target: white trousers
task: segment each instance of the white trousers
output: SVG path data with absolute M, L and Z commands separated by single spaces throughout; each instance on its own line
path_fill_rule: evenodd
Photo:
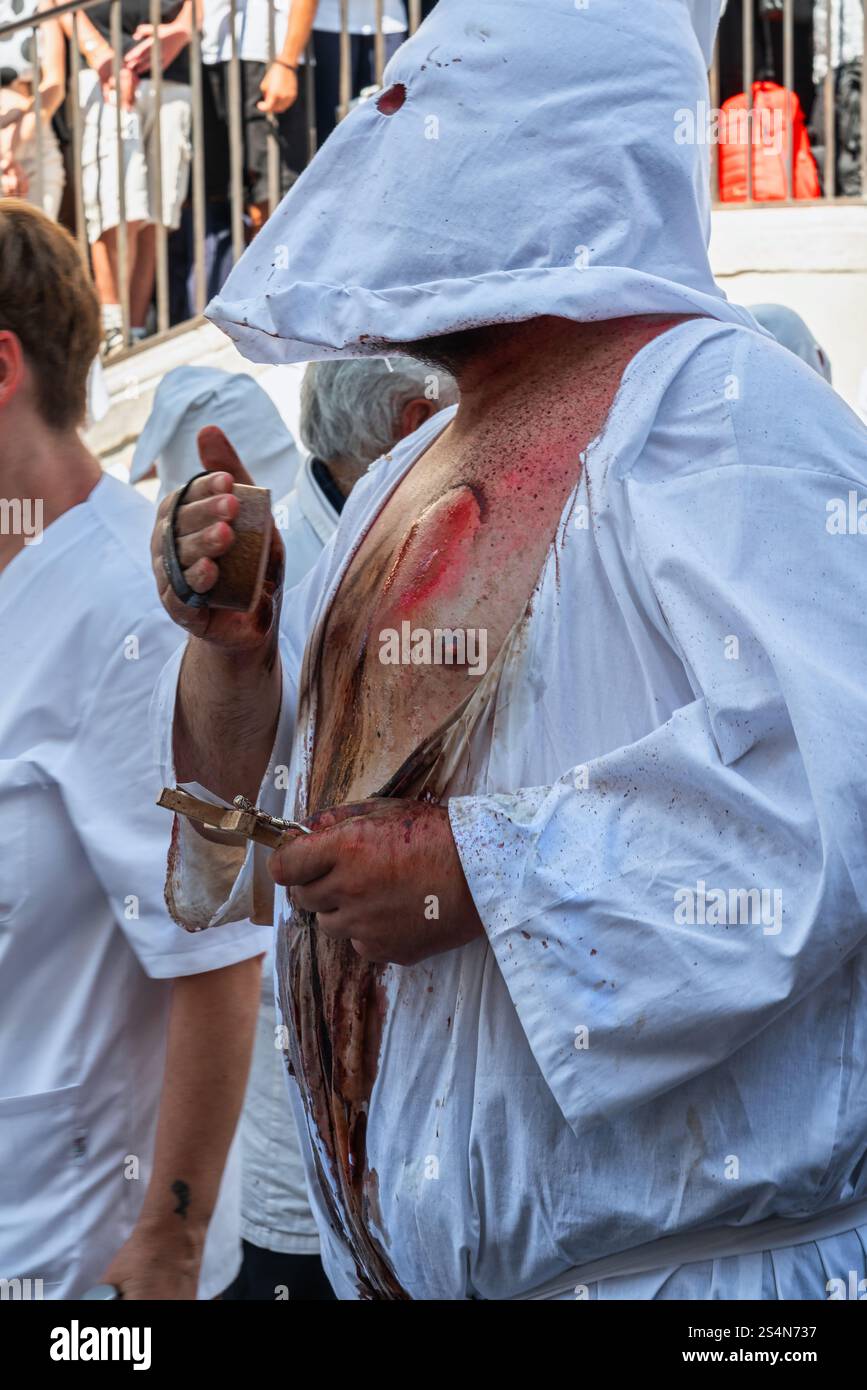
M 132 110 L 121 110 L 121 138 L 126 222 L 160 222 L 169 229 L 177 229 L 187 193 L 191 155 L 191 88 L 186 84 L 163 80 L 160 119 L 162 189 L 157 189 L 154 164 L 157 115 L 154 84 L 148 79 L 139 82 Z M 119 176 L 115 98 L 106 99 L 96 74 L 89 68 L 79 76 L 79 95 L 83 116 L 82 149 L 82 185 L 88 240 L 92 243 L 120 222 Z

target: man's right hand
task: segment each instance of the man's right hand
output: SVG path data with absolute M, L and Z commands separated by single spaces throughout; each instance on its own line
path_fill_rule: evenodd
M 198 433 L 198 446 L 202 467 L 210 472 L 193 483 L 176 517 L 177 553 L 187 584 L 196 592 L 205 594 L 217 583 L 219 558 L 229 550 L 236 539 L 232 524 L 240 506 L 232 491 L 233 483 L 254 483 L 221 429 L 209 426 Z M 279 621 L 284 567 L 284 547 L 276 527 L 272 528 L 272 539 L 262 596 L 256 608 L 250 613 L 188 606 L 174 595 L 163 560 L 164 535 L 176 493 L 161 502 L 151 544 L 152 565 L 161 601 L 172 619 L 190 635 L 236 653 L 267 647 Z

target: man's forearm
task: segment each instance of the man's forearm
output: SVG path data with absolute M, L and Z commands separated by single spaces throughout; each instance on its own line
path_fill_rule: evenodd
M 179 39 L 183 40 L 182 47 L 190 43 L 194 18 L 194 8 L 192 0 L 187 0 L 174 19 L 159 26 L 159 31 L 162 38 L 177 35 Z M 174 61 L 175 52 L 172 44 L 172 55 L 169 61 L 163 58 L 163 67 L 168 66 L 170 61 Z
M 256 800 L 273 746 L 279 715 L 281 695 L 281 668 L 275 632 L 261 651 L 234 653 L 195 638 L 189 640 L 182 664 L 174 722 L 174 752 L 177 781 L 196 781 L 230 802 L 238 793 Z
M 296 67 L 309 41 L 313 26 L 318 0 L 293 0 L 289 16 L 287 31 L 282 48 L 277 56 L 283 62 L 292 67 Z
M 216 971 L 175 979 L 170 1014 L 164 1081 L 162 1090 L 153 1171 L 137 1228 L 165 1246 L 184 1252 L 197 1264 L 217 1196 L 225 1164 L 243 1102 L 252 1052 L 261 983 L 261 956 Z
M 113 51 L 109 43 L 91 21 L 84 10 L 77 14 L 77 26 L 73 27 L 73 16 L 70 12 L 60 16 L 58 21 L 67 39 L 72 42 L 77 34 L 78 45 L 87 64 L 95 70 L 111 58 Z

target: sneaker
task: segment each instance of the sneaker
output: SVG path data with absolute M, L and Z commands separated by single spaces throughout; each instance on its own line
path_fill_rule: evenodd
M 121 328 L 113 327 L 106 330 L 104 334 L 100 350 L 103 358 L 107 358 L 122 349 L 124 345 L 123 332 Z

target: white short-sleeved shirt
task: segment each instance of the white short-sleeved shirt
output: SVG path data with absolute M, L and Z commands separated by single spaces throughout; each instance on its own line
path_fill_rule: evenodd
M 150 505 L 129 487 L 106 475 L 84 503 L 69 510 L 15 556 L 0 576 L 0 965 L 0 1278 L 42 1278 L 44 1297 L 76 1297 L 97 1280 L 133 1227 L 148 1184 L 162 1077 L 171 979 L 227 966 L 265 951 L 270 932 L 243 924 L 205 936 L 190 935 L 169 920 L 162 895 L 171 816 L 154 805 L 160 784 L 147 731 L 149 697 L 160 669 L 178 644 L 179 634 L 159 607 L 149 568 Z M 239 1265 L 239 1172 L 231 1158 L 208 1236 L 199 1293 L 212 1298 L 230 1282 Z
M 269 40 L 269 11 L 268 0 L 237 0 L 235 18 L 238 57 L 243 61 L 268 62 L 270 57 Z M 231 0 L 204 0 L 201 42 L 203 63 L 228 62 L 232 55 L 231 34 Z M 274 18 L 274 54 L 279 55 L 286 35 L 291 0 L 273 0 Z
M 270 57 L 268 0 L 236 0 L 236 31 L 238 55 L 244 61 L 268 62 Z M 205 63 L 228 61 L 231 57 L 231 0 L 205 0 L 202 33 L 202 56 Z M 372 34 L 376 32 L 376 15 L 375 0 L 349 0 L 349 32 L 355 34 Z M 407 30 L 406 12 L 403 0 L 384 0 L 382 29 L 385 34 L 400 34 Z M 340 0 L 320 0 L 314 23 L 316 30 L 340 33 Z M 291 0 L 273 0 L 274 16 L 274 55 L 279 54 L 286 36 Z
M 357 34 L 372 34 L 376 32 L 376 0 L 349 0 L 349 32 Z M 340 0 L 319 0 L 313 27 L 321 32 L 341 32 L 341 11 Z M 406 7 L 402 0 L 384 0 L 382 28 L 385 34 L 404 33 L 407 28 Z

